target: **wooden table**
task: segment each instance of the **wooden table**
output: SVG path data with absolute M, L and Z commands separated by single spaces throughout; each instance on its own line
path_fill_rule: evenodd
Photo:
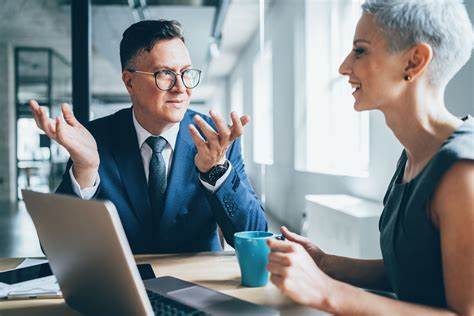
M 326 315 L 324 313 L 304 307 L 295 303 L 285 296 L 281 294 L 279 290 L 269 282 L 268 286 L 257 288 L 249 288 L 241 286 L 240 277 L 240 272 L 236 257 L 233 252 L 207 253 L 135 256 L 136 263 L 150 263 L 156 275 L 161 276 L 169 275 L 199 284 L 248 301 L 273 307 L 281 311 L 281 315 Z M 66 305 L 63 299 L 37 299 L 35 300 L 26 300 L 0 301 L 0 316 L 21 315 L 81 315 Z M 12 268 L 20 263 L 23 259 L 0 259 L 0 270 Z

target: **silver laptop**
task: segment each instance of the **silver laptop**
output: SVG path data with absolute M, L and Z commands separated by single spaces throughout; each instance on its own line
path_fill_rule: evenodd
M 120 220 L 114 205 L 108 201 L 88 201 L 64 195 L 48 194 L 22 190 L 27 209 L 34 223 L 42 246 L 48 258 L 52 270 L 58 281 L 65 300 L 68 305 L 84 314 L 101 315 L 170 315 L 200 315 L 204 314 L 223 315 L 279 315 L 277 310 L 244 301 L 196 284 L 168 276 L 142 281 Z

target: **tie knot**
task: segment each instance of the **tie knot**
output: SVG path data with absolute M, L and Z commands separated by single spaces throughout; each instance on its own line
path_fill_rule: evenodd
M 152 149 L 153 153 L 161 153 L 165 147 L 167 143 L 167 142 L 164 138 L 160 136 L 156 137 L 155 136 L 151 136 L 146 139 L 146 142 L 150 147 Z

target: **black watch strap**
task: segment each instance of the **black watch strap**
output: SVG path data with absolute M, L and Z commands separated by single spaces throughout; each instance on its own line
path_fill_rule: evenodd
M 229 161 L 227 159 L 224 164 L 217 165 L 212 168 L 208 171 L 204 173 L 200 172 L 200 176 L 201 180 L 213 186 L 215 185 L 218 180 L 219 179 L 225 174 L 228 169 L 230 165 Z

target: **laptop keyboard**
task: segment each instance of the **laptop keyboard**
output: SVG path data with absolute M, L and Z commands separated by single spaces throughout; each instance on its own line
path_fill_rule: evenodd
M 195 316 L 208 315 L 201 311 L 180 303 L 176 301 L 172 300 L 157 293 L 147 290 L 147 293 L 155 315 L 164 316 L 186 316 L 190 315 Z

